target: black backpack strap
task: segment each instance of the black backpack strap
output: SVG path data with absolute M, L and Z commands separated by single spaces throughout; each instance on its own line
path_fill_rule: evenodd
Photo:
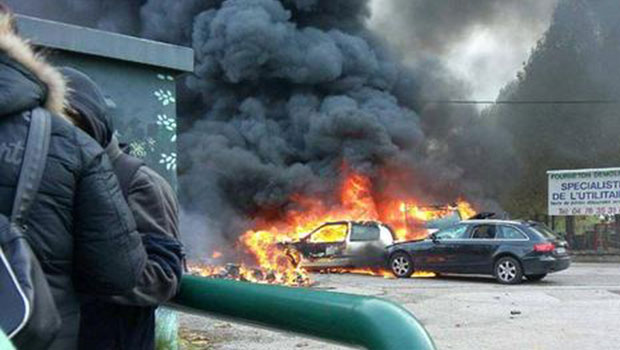
M 125 153 L 121 153 L 113 163 L 114 172 L 118 179 L 124 198 L 127 200 L 132 180 L 139 168 L 144 165 L 144 162 L 140 159 L 132 156 Z
M 51 133 L 51 117 L 48 111 L 41 108 L 37 108 L 31 112 L 30 125 L 28 133 L 26 146 L 21 168 L 16 191 L 11 218 L 11 222 L 19 226 L 23 226 L 26 222 L 29 210 L 35 198 L 39 188 L 43 174 L 47 158 Z

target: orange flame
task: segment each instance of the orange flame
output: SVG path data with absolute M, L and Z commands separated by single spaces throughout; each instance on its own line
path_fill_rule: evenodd
M 336 268 L 334 269 L 329 269 L 329 273 L 341 273 L 365 275 L 376 276 L 382 277 L 386 279 L 394 279 L 396 278 L 391 271 L 385 269 L 375 268 Z M 415 271 L 411 278 L 427 278 L 434 277 L 437 275 L 433 272 L 421 271 Z
M 457 202 L 457 209 L 460 214 L 461 218 L 466 219 L 470 218 L 476 215 L 477 213 L 473 208 L 471 204 L 461 199 Z

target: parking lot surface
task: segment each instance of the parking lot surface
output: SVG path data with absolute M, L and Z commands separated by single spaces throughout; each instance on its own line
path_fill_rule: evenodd
M 423 323 L 434 339 L 439 349 L 518 349 L 537 350 L 560 349 L 564 350 L 579 349 L 615 350 L 620 349 L 620 264 L 595 264 L 575 263 L 568 270 L 550 275 L 541 282 L 527 282 L 514 286 L 499 285 L 491 277 L 474 277 L 446 276 L 431 278 L 391 279 L 359 275 L 313 275 L 317 283 L 315 289 L 382 297 L 401 304 L 407 308 Z M 309 349 L 347 349 L 344 347 L 304 338 L 294 335 L 269 331 L 208 318 L 182 315 L 181 326 L 185 334 L 204 340 L 186 348 L 191 350 L 206 349 L 228 350 L 237 349 Z

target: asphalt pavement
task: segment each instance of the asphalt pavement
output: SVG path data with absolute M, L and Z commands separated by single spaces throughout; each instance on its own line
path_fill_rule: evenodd
M 620 264 L 597 264 L 575 263 L 568 270 L 553 274 L 539 282 L 526 282 L 513 286 L 498 285 L 491 277 L 446 276 L 431 278 L 392 279 L 359 275 L 313 275 L 317 283 L 315 289 L 382 297 L 404 305 L 423 323 L 435 341 L 438 349 L 488 349 L 567 350 L 578 349 L 615 350 L 620 349 Z M 186 338 L 202 339 L 184 347 L 189 350 L 209 349 L 224 350 L 342 349 L 348 348 L 284 333 L 279 333 L 208 318 L 183 315 L 180 321 Z

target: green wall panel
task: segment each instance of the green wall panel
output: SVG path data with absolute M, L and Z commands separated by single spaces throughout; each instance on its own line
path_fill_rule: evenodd
M 147 164 L 167 179 L 176 188 L 176 96 L 174 76 L 177 72 L 168 69 L 88 55 L 62 51 L 56 51 L 49 55 L 49 59 L 59 66 L 69 66 L 79 69 L 91 76 L 94 81 L 102 87 L 106 96 L 114 102 L 115 108 L 111 111 L 118 138 L 124 143 L 128 143 L 131 154 L 145 160 Z

